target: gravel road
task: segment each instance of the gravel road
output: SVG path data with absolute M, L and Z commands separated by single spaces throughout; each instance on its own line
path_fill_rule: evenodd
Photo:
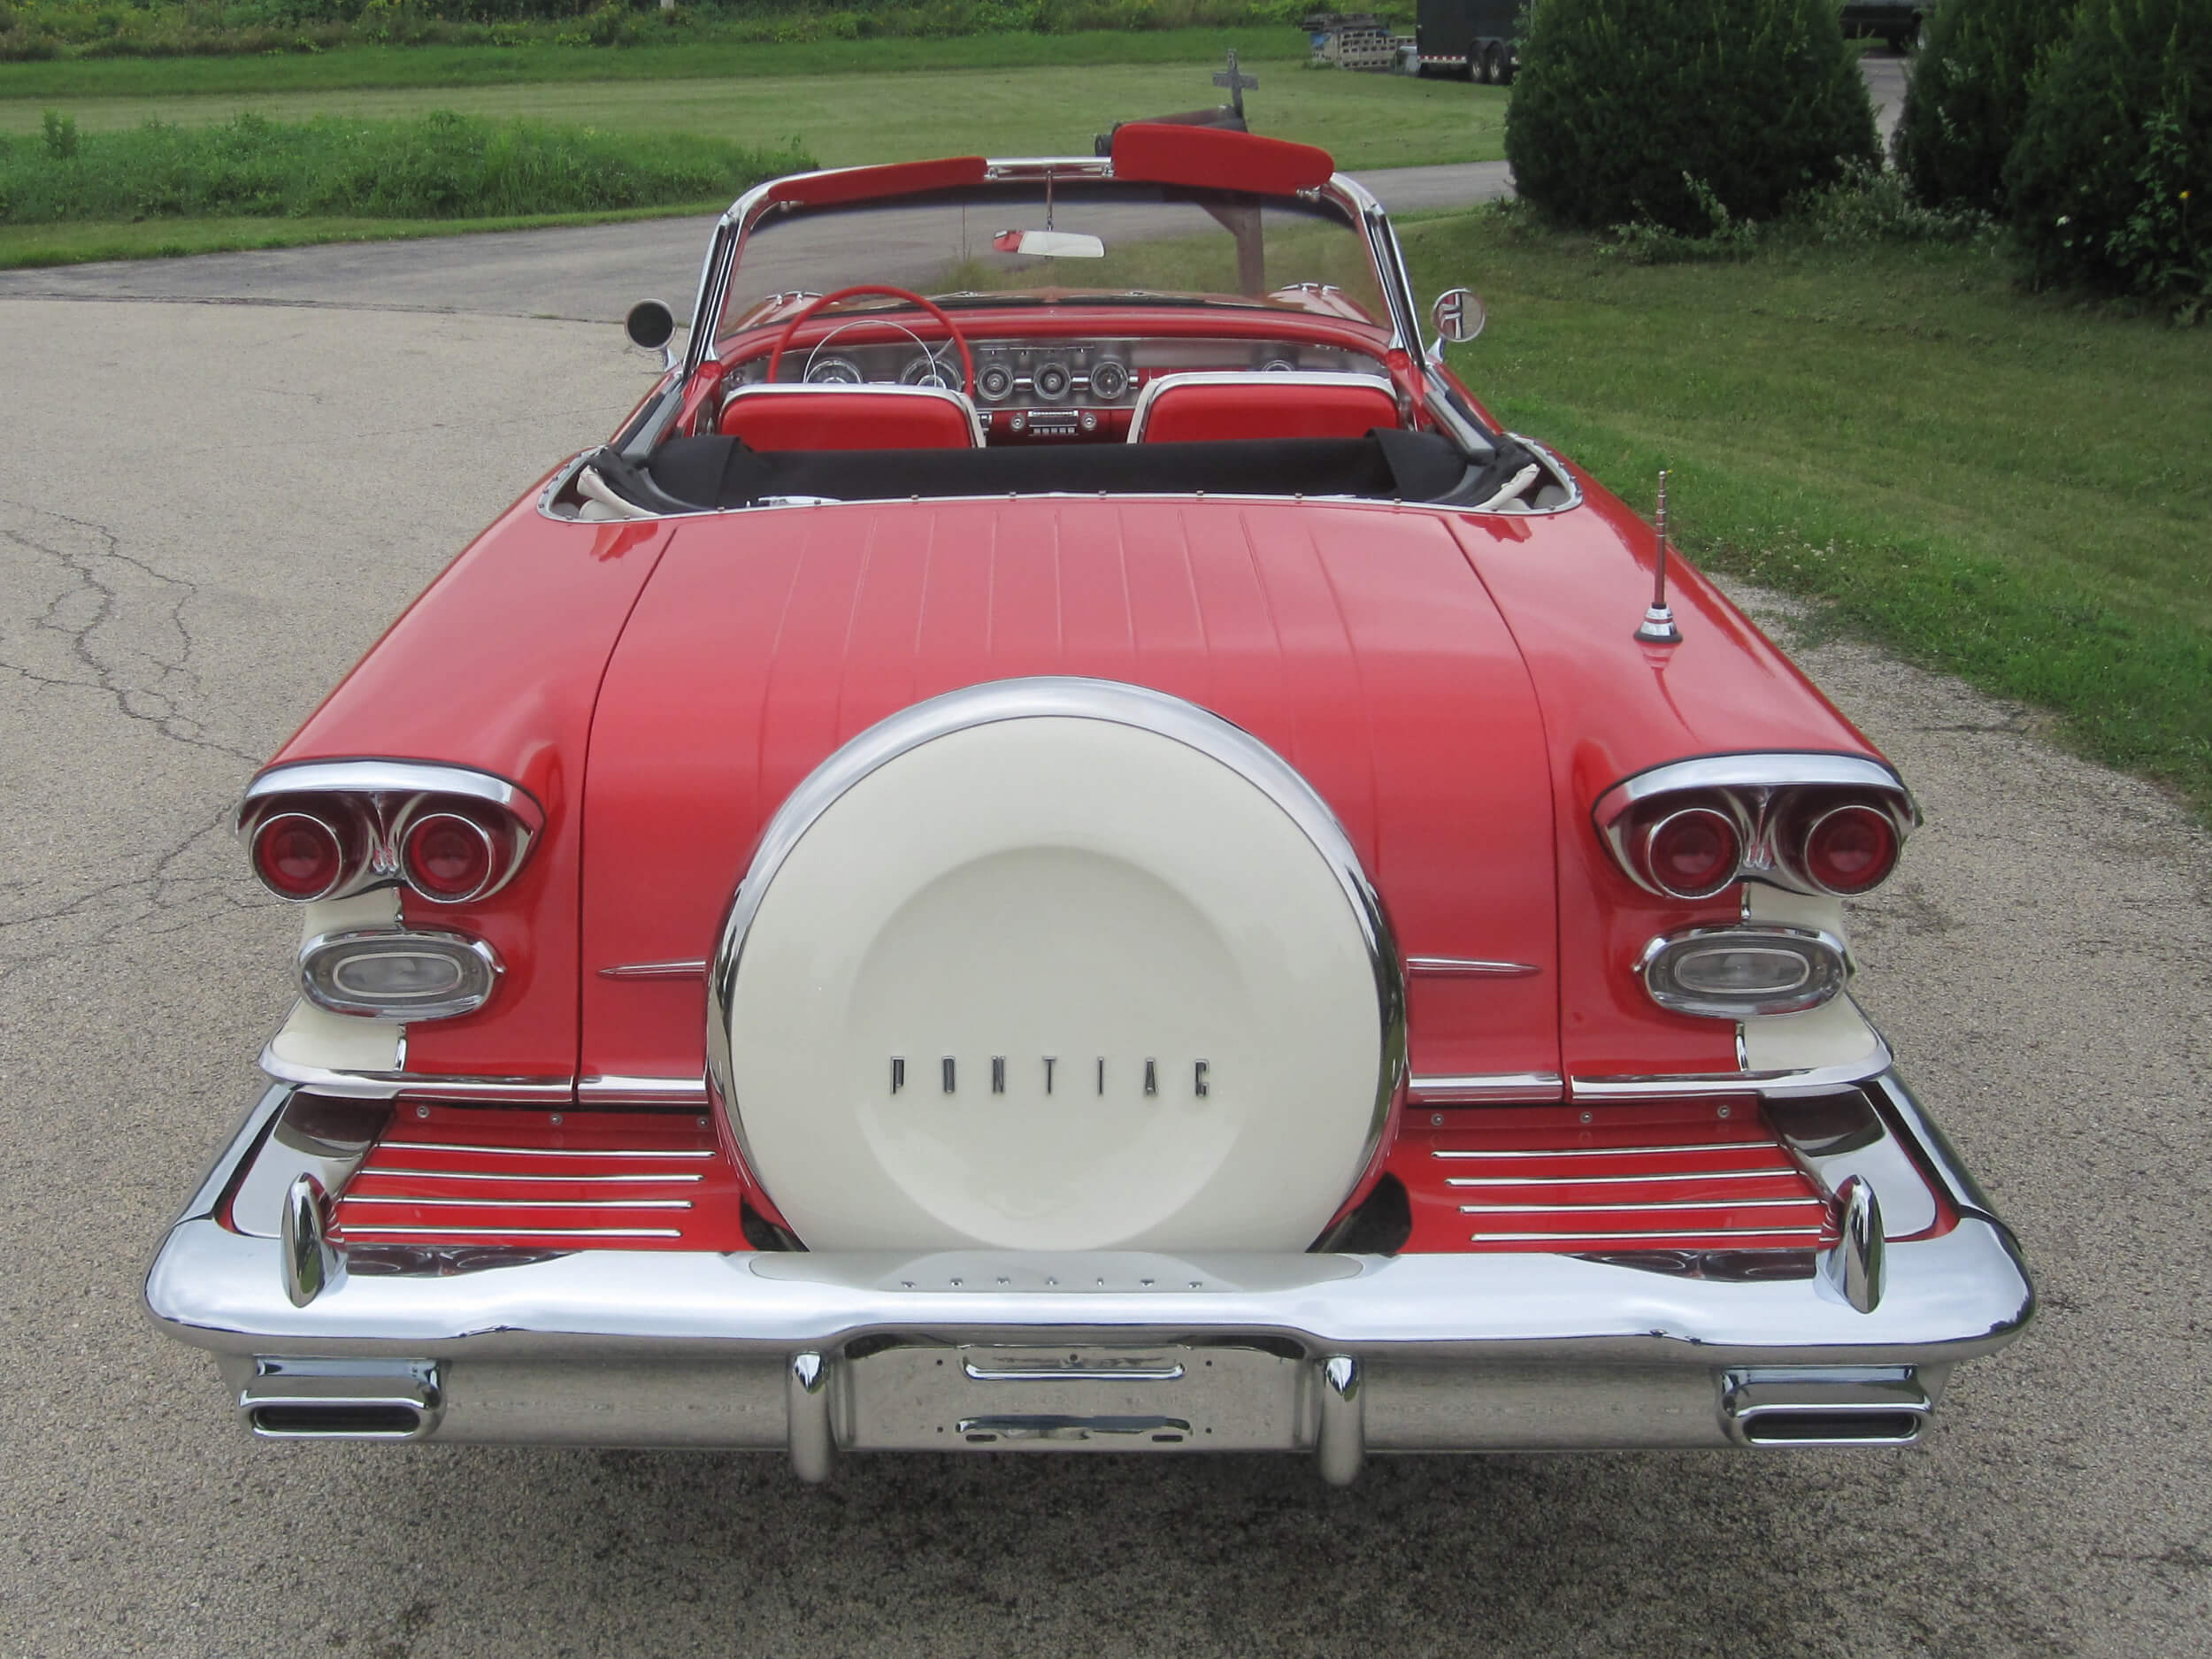
M 2027 713 L 1834 641 L 1803 653 L 1833 695 L 1907 771 L 1930 817 L 1899 875 L 1857 918 L 1863 997 L 2031 1250 L 2046 1298 L 2042 1320 L 2015 1348 L 1957 1376 L 1931 1442 L 1902 1452 L 1378 1460 L 1350 1493 L 1328 1491 L 1299 1460 L 853 1459 L 827 1489 L 801 1488 L 772 1456 L 262 1446 L 234 1429 L 206 1361 L 156 1336 L 137 1308 L 143 1256 L 234 1115 L 259 1043 L 283 1008 L 294 919 L 250 882 L 224 826 L 246 777 L 463 540 L 553 461 L 605 434 L 649 378 L 605 326 L 366 309 L 0 299 L 11 438 L 0 457 L 0 1266 L 8 1409 L 0 1419 L 0 1654 L 463 1655 L 1205 1654 L 1923 1655 L 2183 1655 L 2212 1647 L 2212 1495 L 2200 1467 L 2212 1432 L 2204 1235 L 2212 1164 L 2212 840 L 2155 790 L 2055 752 Z

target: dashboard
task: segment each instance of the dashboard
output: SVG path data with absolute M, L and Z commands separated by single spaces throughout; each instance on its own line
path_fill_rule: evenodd
M 1344 349 L 1286 341 L 1198 338 L 972 339 L 977 407 L 989 442 L 1111 441 L 1125 435 L 1138 396 L 1147 381 L 1166 374 L 1201 371 L 1292 372 L 1384 374 L 1387 371 L 1372 357 Z M 960 389 L 960 354 L 948 342 L 919 339 L 847 344 L 834 329 L 809 351 L 787 353 L 777 379 L 821 384 L 895 384 Z M 725 383 L 730 388 L 766 380 L 764 358 L 735 366 Z

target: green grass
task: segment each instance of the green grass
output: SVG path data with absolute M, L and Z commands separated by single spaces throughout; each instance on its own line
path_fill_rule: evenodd
M 367 88 L 450 88 L 541 82 L 771 78 L 797 75 L 866 75 L 961 69 L 1065 69 L 1102 65 L 1217 65 L 1233 47 L 1248 62 L 1281 61 L 1286 68 L 1307 54 L 1306 36 L 1294 27 L 1255 27 L 1094 31 L 1065 35 L 987 34 L 941 38 L 801 41 L 770 44 L 711 38 L 667 45 L 595 48 L 539 42 L 514 45 L 357 46 L 324 51 L 238 57 L 84 58 L 0 64 L 0 100 L 129 98 L 308 93 Z M 1180 108 L 1215 100 L 1208 81 L 1198 77 Z
M 704 79 L 569 82 L 72 100 L 62 104 L 0 101 L 0 133 L 36 133 L 45 107 L 61 108 L 87 133 L 134 127 L 150 119 L 181 125 L 212 124 L 247 108 L 272 119 L 296 119 L 323 114 L 368 119 L 400 119 L 444 108 L 498 119 L 543 119 L 611 133 L 688 133 L 764 148 L 797 140 L 826 166 L 956 154 L 1090 154 L 1093 134 L 1120 120 L 1207 104 L 1217 96 L 1201 64 L 1049 66 L 1013 74 L 994 68 L 887 73 L 785 74 L 739 81 Z M 1501 158 L 1505 92 L 1464 83 L 1307 70 L 1296 63 L 1257 64 L 1263 88 L 1248 97 L 1256 131 L 1323 145 L 1351 169 Z
M 608 134 L 572 127 L 434 112 L 406 120 L 279 122 L 250 113 L 213 127 L 147 126 L 86 136 L 60 123 L 36 138 L 0 138 L 0 212 L 11 225 L 246 216 L 458 220 L 660 207 L 733 195 L 760 180 L 810 166 L 811 159 L 793 150 L 762 151 L 695 134 Z
M 2021 296 L 1995 253 L 1962 249 L 1771 247 L 1744 263 L 1640 266 L 1597 258 L 1588 242 L 1517 230 L 1509 216 L 1486 211 L 1401 226 L 1425 293 L 1465 280 L 1488 299 L 1492 323 L 1480 341 L 1452 350 L 1455 368 L 1509 426 L 1554 442 L 1647 512 L 1659 467 L 1673 469 L 1669 503 L 1684 549 L 1703 565 L 1816 598 L 1830 617 L 1926 664 L 2058 712 L 2062 733 L 2085 754 L 2166 780 L 2212 810 L 2212 334 Z
M 47 267 L 103 260 L 178 257 L 203 253 L 274 249 L 324 243 L 374 242 L 453 235 L 457 227 L 451 219 L 308 216 L 275 219 L 254 216 L 220 216 L 187 219 L 157 219 L 134 222 L 94 222 L 21 227 L 0 224 L 0 270 Z M 621 211 L 486 217 L 468 221 L 465 228 L 473 232 L 553 228 L 694 212 L 703 215 L 721 211 L 727 201 L 717 199 Z

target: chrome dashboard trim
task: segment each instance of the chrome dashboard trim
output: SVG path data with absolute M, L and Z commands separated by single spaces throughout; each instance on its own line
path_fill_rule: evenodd
M 749 1162 L 752 1156 L 734 1096 L 730 1030 L 732 1003 L 746 936 L 780 868 L 810 827 L 844 794 L 885 764 L 941 736 L 1002 721 L 1043 718 L 1096 718 L 1168 737 L 1230 768 L 1268 797 L 1289 818 L 1328 864 L 1361 929 L 1373 973 L 1381 1025 L 1378 1074 L 1361 1170 L 1366 1171 L 1380 1154 L 1393 1108 L 1405 1087 L 1408 1048 L 1406 990 L 1401 959 L 1379 893 L 1368 878 L 1348 836 L 1325 802 L 1294 768 L 1251 734 L 1184 699 L 1130 683 L 1056 675 L 972 685 L 911 705 L 850 739 L 795 787 L 764 830 L 723 920 L 707 986 L 706 1073 L 709 1094 Z

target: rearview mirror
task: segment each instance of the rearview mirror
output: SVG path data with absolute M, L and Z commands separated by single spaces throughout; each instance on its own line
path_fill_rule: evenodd
M 995 251 L 1033 257 L 1101 258 L 1106 254 L 1102 241 L 1096 236 L 1049 230 L 1006 230 L 996 234 L 992 241 Z
M 639 302 L 630 309 L 626 319 L 626 332 L 632 343 L 641 349 L 666 354 L 666 349 L 675 332 L 675 321 L 672 309 L 665 303 L 657 299 L 647 299 Z
M 1480 297 L 1467 288 L 1456 288 L 1440 295 L 1432 308 L 1431 319 L 1439 342 L 1435 349 L 1439 355 L 1443 342 L 1463 343 L 1472 341 L 1482 332 L 1486 321 L 1486 310 Z

